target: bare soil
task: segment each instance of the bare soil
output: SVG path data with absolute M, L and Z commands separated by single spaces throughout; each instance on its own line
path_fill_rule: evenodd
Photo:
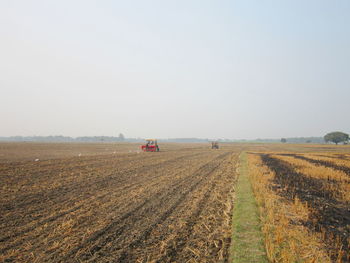
M 0 165 L 1 196 L 0 205 L 0 261 L 7 262 L 186 262 L 227 262 L 230 242 L 231 216 L 233 197 L 233 186 L 236 179 L 236 162 L 238 150 L 229 146 L 218 150 L 211 150 L 201 144 L 193 146 L 173 149 L 170 145 L 167 151 L 156 153 L 140 153 L 126 151 L 122 154 L 95 154 L 87 156 L 62 155 L 58 158 L 53 158 L 54 154 L 46 154 L 46 160 L 34 161 L 26 155 L 8 160 Z

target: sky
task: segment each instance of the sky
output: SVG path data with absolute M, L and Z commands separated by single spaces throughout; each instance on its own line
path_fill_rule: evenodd
M 242 139 L 320 136 L 332 131 L 350 132 L 350 0 L 275 0 L 207 1 L 203 0 L 151 1 L 93 1 L 89 0 L 33 1 L 2 0 L 0 6 L 0 136 L 64 135 L 69 136 L 117 136 L 121 132 L 127 137 L 179 138 L 184 137 Z

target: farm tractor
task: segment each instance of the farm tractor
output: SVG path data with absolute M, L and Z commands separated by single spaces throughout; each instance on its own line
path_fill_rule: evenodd
M 219 149 L 219 146 L 218 142 L 214 141 L 212 143 L 211 149 Z
M 146 144 L 141 146 L 141 149 L 146 152 L 159 152 L 159 147 L 157 143 L 157 140 L 153 139 L 147 139 L 146 142 Z

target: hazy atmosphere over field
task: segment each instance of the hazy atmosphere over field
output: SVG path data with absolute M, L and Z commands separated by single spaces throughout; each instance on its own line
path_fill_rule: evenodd
M 127 137 L 133 137 L 272 138 L 295 136 L 322 136 L 327 132 L 335 130 L 350 132 L 350 0 L 232 1 L 5 1 L 0 2 L 0 103 L 1 123 L 0 136 L 25 135 L 53 135 L 82 136 L 102 135 L 117 136 L 121 132 Z

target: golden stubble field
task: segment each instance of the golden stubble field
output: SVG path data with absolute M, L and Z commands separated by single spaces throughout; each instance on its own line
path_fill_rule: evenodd
M 268 258 L 273 262 L 349 262 L 350 210 L 349 184 L 350 174 L 350 150 L 349 146 L 272 144 L 222 144 L 219 150 L 211 150 L 207 144 L 163 144 L 159 153 L 144 153 L 139 151 L 139 144 L 89 143 L 0 143 L 0 215 L 0 262 L 229 262 L 229 248 L 231 244 L 231 220 L 235 194 L 235 184 L 238 174 L 238 156 L 243 151 L 247 152 L 249 174 L 260 211 L 261 224 Z
M 347 146 L 335 147 L 318 146 L 309 148 L 301 147 L 292 151 L 284 151 L 278 150 L 257 152 L 249 151 L 248 157 L 251 179 L 255 194 L 260 207 L 263 229 L 265 236 L 265 244 L 269 259 L 274 262 L 350 262 L 350 155 Z

